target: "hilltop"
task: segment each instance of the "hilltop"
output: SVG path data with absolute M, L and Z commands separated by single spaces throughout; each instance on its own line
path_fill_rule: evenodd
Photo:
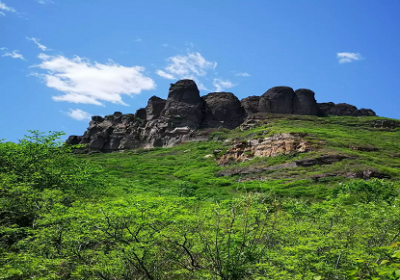
M 181 80 L 170 86 L 167 100 L 154 96 L 150 98 L 146 107 L 140 109 L 134 114 L 124 114 L 117 112 L 105 117 L 93 116 L 88 129 L 83 136 L 70 136 L 67 141 L 68 144 L 86 144 L 90 150 L 105 151 L 112 151 L 139 148 L 169 147 L 184 141 L 201 141 L 207 138 L 207 129 L 220 128 L 234 129 L 245 123 L 256 119 L 260 120 L 283 114 L 287 115 L 340 116 L 376 116 L 375 112 L 370 109 L 358 109 L 354 106 L 345 103 L 335 104 L 331 102 L 317 104 L 314 91 L 307 89 L 299 89 L 295 90 L 286 86 L 273 87 L 260 96 L 251 96 L 240 100 L 231 92 L 213 92 L 201 97 L 196 83 L 191 80 Z

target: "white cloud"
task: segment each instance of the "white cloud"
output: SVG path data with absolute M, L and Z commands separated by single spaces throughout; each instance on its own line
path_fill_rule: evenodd
M 9 12 L 15 12 L 17 11 L 13 8 L 8 6 L 4 3 L 3 4 L 0 0 L 0 10 L 3 10 Z
M 49 49 L 45 46 L 39 43 L 40 40 L 36 38 L 31 37 L 33 38 L 26 37 L 26 39 L 35 43 L 38 47 L 39 48 L 43 51 L 48 51 L 52 49 Z
M 235 86 L 233 83 L 228 80 L 224 80 L 217 78 L 215 78 L 213 82 L 213 84 L 215 87 L 215 91 L 218 92 L 223 91 L 225 89 L 231 88 Z
M 249 77 L 251 75 L 245 72 L 240 72 L 242 73 L 235 73 L 235 76 L 245 77 Z
M 138 42 L 142 42 L 142 39 L 141 38 L 137 38 L 133 41 Z
M 216 63 L 207 61 L 200 53 L 196 52 L 197 53 L 189 53 L 186 55 L 179 55 L 168 58 L 167 61 L 170 63 L 162 70 L 157 70 L 156 73 L 162 77 L 169 79 L 173 76 L 181 79 L 193 79 L 196 77 L 203 76 L 207 74 L 207 70 L 212 69 L 216 67 Z
M 171 74 L 169 74 L 165 72 L 162 70 L 158 70 L 157 69 L 156 74 L 164 78 L 169 79 L 177 79 Z
M 79 109 L 74 109 L 76 110 L 70 109 L 69 110 L 71 111 L 67 112 L 67 115 L 76 120 L 81 121 L 87 121 L 91 119 L 91 114 L 87 112 L 83 111 Z
M 37 0 L 36 2 L 43 5 L 48 4 L 48 3 L 55 4 L 52 0 Z
M 33 66 L 48 71 L 46 74 L 40 74 L 47 86 L 63 92 L 64 95 L 52 97 L 56 101 L 63 101 L 99 105 L 104 105 L 101 101 L 105 101 L 123 105 L 128 105 L 122 101 L 121 94 L 129 95 L 138 94 L 145 90 L 150 90 L 155 88 L 156 84 L 152 79 L 143 75 L 144 68 L 140 66 L 136 66 L 128 67 L 120 65 L 111 61 L 107 64 L 96 63 L 91 63 L 88 59 L 77 57 L 70 59 L 60 55 L 56 56 L 51 56 L 41 53 L 38 57 L 42 60 L 41 64 Z
M 198 85 L 198 89 L 201 90 L 208 90 L 208 88 L 203 84 L 199 82 L 196 84 Z
M 5 53 L 1 56 L 6 57 L 10 57 L 18 59 L 25 60 L 25 59 L 22 54 L 20 54 L 18 50 L 13 50 L 15 51 Z
M 362 59 L 363 57 L 358 53 L 337 53 L 337 59 L 338 59 L 340 64 L 354 62 L 352 61 L 357 61 Z
M 5 16 L 5 13 L 0 11 L 0 15 L 3 16 Z

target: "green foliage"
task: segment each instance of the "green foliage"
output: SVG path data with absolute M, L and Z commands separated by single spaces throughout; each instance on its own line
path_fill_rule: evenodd
M 289 132 L 307 132 L 313 140 L 322 138 L 327 141 L 325 149 L 357 156 L 357 166 L 348 161 L 326 166 L 280 170 L 260 174 L 271 179 L 246 181 L 247 177 L 216 177 L 216 173 L 225 168 L 238 168 L 281 164 L 319 153 L 284 155 L 269 159 L 255 159 L 249 162 L 225 167 L 217 166 L 214 161 L 203 157 L 217 149 L 227 150 L 226 144 L 214 141 L 198 143 L 188 143 L 168 149 L 139 150 L 122 153 L 75 156 L 58 139 L 60 133 L 41 134 L 36 131 L 18 143 L 0 143 L 0 279 L 125 279 L 170 280 L 174 279 L 212 280 L 361 279 L 399 279 L 400 257 L 398 247 L 400 232 L 400 199 L 394 166 L 397 159 L 388 156 L 398 152 L 398 144 L 389 145 L 397 137 L 397 132 L 367 132 L 372 139 L 368 143 L 379 149 L 381 154 L 351 150 L 349 145 L 366 143 L 357 129 L 366 125 L 360 119 L 328 118 L 321 120 L 309 117 L 300 121 L 296 118 L 276 120 L 275 126 L 269 125 L 244 132 L 236 131 L 220 131 L 229 139 L 258 135 L 268 128 L 268 133 Z M 380 170 L 385 167 L 395 180 L 352 180 L 339 177 L 326 178 L 318 183 L 309 179 L 310 174 L 363 168 L 367 162 Z

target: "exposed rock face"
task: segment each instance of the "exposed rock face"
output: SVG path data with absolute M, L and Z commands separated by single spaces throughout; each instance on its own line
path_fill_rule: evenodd
M 157 96 L 153 96 L 148 100 L 148 104 L 145 109 L 146 111 L 146 120 L 149 121 L 154 120 L 159 118 L 166 105 L 166 100 L 158 97 Z
M 372 121 L 370 124 L 372 127 L 380 129 L 393 129 L 400 128 L 400 121 L 387 119 L 380 119 L 378 120 Z
M 236 96 L 231 93 L 227 92 L 214 92 L 202 97 L 204 101 L 205 105 L 205 113 L 203 121 L 203 127 L 224 127 L 232 129 L 237 127 L 243 122 L 244 118 L 244 111 L 242 107 L 240 102 Z
M 318 105 L 321 117 L 322 116 L 332 115 L 335 116 L 376 116 L 375 112 L 373 110 L 369 109 L 360 109 L 358 110 L 355 106 L 344 103 L 342 103 L 336 104 L 332 102 L 327 102 L 329 103 L 319 103 Z
M 136 117 L 142 119 L 142 120 L 146 120 L 147 118 L 146 114 L 147 116 L 146 110 L 145 108 L 141 108 L 137 110 L 135 114 Z
M 289 114 L 293 114 L 293 104 L 294 92 L 292 88 L 283 86 L 275 87 L 270 89 L 261 96 L 258 107 L 258 112 L 267 113 Z
M 258 96 L 250 96 L 241 100 L 241 104 L 247 116 L 260 112 L 258 110 L 258 105 L 260 101 L 260 97 Z
M 262 113 L 273 114 L 284 114 L 358 116 L 375 116 L 374 111 L 367 109 L 359 109 L 349 104 L 316 103 L 313 90 L 301 89 L 294 91 L 289 87 L 274 87 L 270 89 L 261 96 L 252 96 L 245 98 L 240 102 L 234 94 L 226 92 L 216 92 L 200 97 L 199 91 L 194 81 L 190 80 L 181 80 L 170 86 L 167 100 L 154 96 L 150 98 L 146 107 L 137 110 L 135 114 L 124 114 L 117 112 L 104 118 L 100 116 L 93 116 L 88 128 L 83 136 L 70 136 L 66 142 L 68 144 L 87 144 L 88 149 L 95 151 L 111 151 L 129 149 L 172 146 L 183 141 L 199 141 L 208 140 L 208 135 L 198 128 L 215 128 L 220 127 L 232 129 L 238 127 L 244 122 L 249 128 L 255 125 L 250 120 L 255 116 L 262 117 Z M 260 140 L 252 140 L 244 146 L 234 148 L 232 152 L 239 158 L 253 154 L 259 156 L 271 156 L 288 151 L 300 152 L 310 147 L 292 135 L 279 135 L 280 139 L 272 138 L 267 138 Z M 394 128 L 399 127 L 398 123 L 383 121 L 370 124 L 372 126 L 381 128 Z
M 313 149 L 311 144 L 304 139 L 304 135 L 287 133 L 280 134 L 277 134 L 270 137 L 262 138 L 243 142 L 242 140 L 235 143 L 232 148 L 219 158 L 218 164 L 225 165 L 234 162 L 243 162 L 255 157 L 275 157 L 282 154 L 288 154 L 296 152 L 300 153 L 309 151 Z
M 200 97 L 199 91 L 195 82 L 191 80 L 181 80 L 174 84 L 171 84 L 167 101 L 164 109 L 160 115 L 168 119 L 176 126 L 188 126 L 197 128 L 200 126 L 203 116 L 203 103 Z
M 294 114 L 305 115 L 317 115 L 319 111 L 319 109 L 317 103 L 315 99 L 315 93 L 312 91 L 308 89 L 299 89 L 294 92 L 296 93 L 295 94 L 293 100 L 293 112 Z

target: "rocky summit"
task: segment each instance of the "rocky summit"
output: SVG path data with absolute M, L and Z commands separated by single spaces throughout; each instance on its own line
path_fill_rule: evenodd
M 251 96 L 240 100 L 231 92 L 213 92 L 201 97 L 195 81 L 185 79 L 171 84 L 167 100 L 154 96 L 149 99 L 146 108 L 141 108 L 134 114 L 123 114 L 119 112 L 104 117 L 98 116 L 93 116 L 89 126 L 83 136 L 71 135 L 65 143 L 73 145 L 85 143 L 88 150 L 104 152 L 138 148 L 167 147 L 186 141 L 195 141 L 208 140 L 208 135 L 203 132 L 207 129 L 224 128 L 233 129 L 255 117 L 265 119 L 278 114 L 312 115 L 317 116 L 376 116 L 375 112 L 370 109 L 357 109 L 355 106 L 343 103 L 337 104 L 331 103 L 317 103 L 314 91 L 307 89 L 300 89 L 294 90 L 290 87 L 284 86 L 272 87 L 260 96 Z

